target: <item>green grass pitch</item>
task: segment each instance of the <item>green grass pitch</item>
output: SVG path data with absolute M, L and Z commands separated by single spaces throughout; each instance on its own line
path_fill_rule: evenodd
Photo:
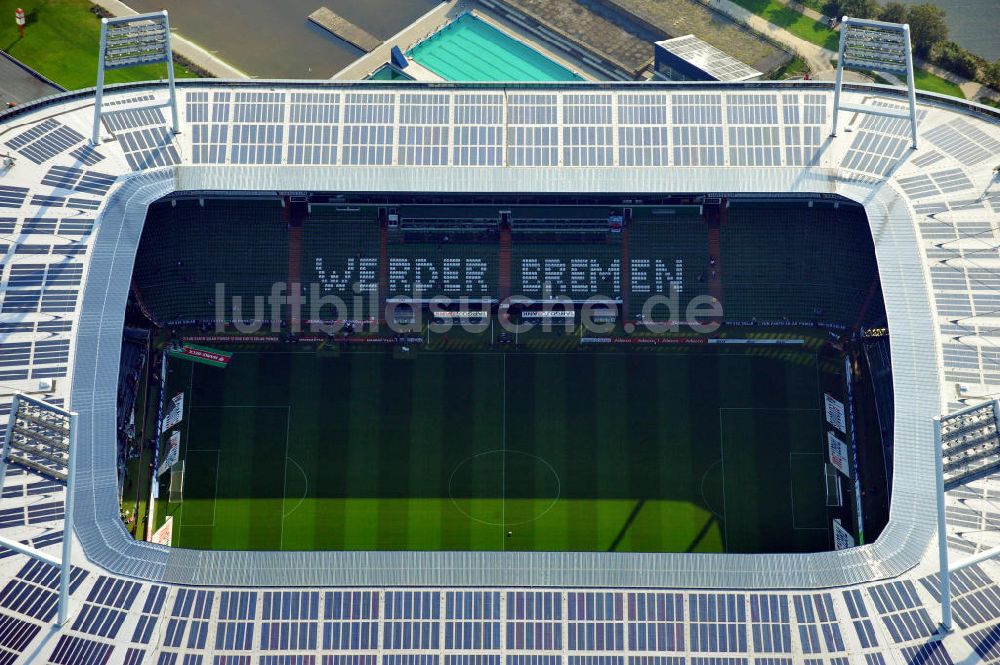
M 371 347 L 332 355 L 286 348 L 237 352 L 226 370 L 171 359 L 167 395 L 186 391 L 184 419 L 180 425 L 185 473 L 182 502 L 166 506 L 173 518 L 175 547 L 245 550 L 473 550 L 732 552 L 809 551 L 829 549 L 829 525 L 825 506 L 821 375 L 815 351 L 777 349 L 593 350 L 564 353 L 425 351 L 404 355 Z

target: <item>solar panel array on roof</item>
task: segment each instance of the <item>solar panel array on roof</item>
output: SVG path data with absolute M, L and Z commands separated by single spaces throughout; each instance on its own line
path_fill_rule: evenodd
M 4 186 L 0 185 L 0 207 L 9 207 L 16 208 L 21 206 L 28 192 L 28 188 L 9 186 Z
M 977 655 L 987 662 L 994 662 L 1000 659 L 1000 623 L 991 627 L 966 635 L 965 638 L 968 643 L 974 650 Z
M 61 635 L 49 662 L 55 665 L 76 665 L 80 663 L 87 663 L 97 665 L 103 665 L 108 662 L 114 649 L 113 645 L 108 644 L 70 635 Z
M 28 561 L 15 578 L 10 580 L 0 593 L 0 608 L 19 613 L 45 622 L 50 621 L 56 612 L 57 596 L 56 590 L 59 583 L 59 571 L 53 567 L 40 561 Z M 87 572 L 79 568 L 72 568 L 70 584 L 71 591 L 75 590 L 86 578 Z M 6 613 L 0 611 L 0 616 Z
M 103 106 L 119 106 L 153 100 L 156 96 L 150 94 L 122 98 L 110 101 L 104 101 Z
M 67 150 L 85 138 L 80 133 L 54 119 L 50 118 L 4 142 L 7 146 L 14 149 L 36 164 L 41 164 Z
M 16 659 L 17 654 L 26 650 L 29 645 L 41 629 L 38 625 L 22 620 L 10 615 L 0 615 L 0 662 L 7 663 Z
M 1000 584 L 995 583 L 978 565 L 951 574 L 951 586 L 956 623 L 964 629 L 990 623 L 1000 616 Z M 931 575 L 922 580 L 924 586 L 932 595 L 940 603 L 939 575 Z M 978 519 L 973 528 L 978 527 Z
M 99 152 L 93 147 L 88 144 L 84 144 L 69 153 L 71 157 L 72 157 L 85 165 L 93 165 L 103 160 L 105 156 Z
M 154 586 L 150 590 L 147 596 L 137 623 L 134 629 L 132 637 L 132 642 L 142 644 L 147 644 L 149 643 L 156 625 L 156 621 L 164 603 L 166 595 L 166 587 L 158 586 Z
M 54 207 L 60 207 L 75 208 L 83 210 L 96 210 L 100 207 L 101 201 L 99 200 L 71 197 L 37 194 L 31 197 L 30 205 L 49 208 Z M 3 188 L 0 186 L 0 207 L 3 207 Z
M 102 120 L 109 130 L 116 132 L 127 129 L 133 129 L 141 127 L 164 125 L 166 121 L 160 109 L 144 107 L 106 113 L 102 114 Z
M 230 94 L 189 93 L 186 112 L 190 123 L 191 158 L 194 164 L 235 164 L 508 166 L 764 166 L 812 164 L 818 159 L 822 126 L 826 121 L 826 96 L 819 94 L 775 94 L 653 93 L 645 94 L 514 92 L 508 94 L 386 93 L 373 94 L 296 93 L 287 98 L 269 98 L 266 112 L 251 114 L 239 99 L 233 104 Z M 254 122 L 228 124 L 230 115 Z
M 152 127 L 118 133 L 118 139 L 130 167 L 134 170 L 140 170 L 176 164 L 180 162 L 180 157 L 173 142 L 173 135 L 167 127 Z
M 948 123 L 934 128 L 926 132 L 927 139 L 942 151 L 958 160 L 961 164 L 971 166 L 986 160 L 1000 152 L 1000 142 L 989 136 L 963 119 L 958 118 Z
M 745 81 L 759 76 L 763 74 L 724 52 L 692 35 L 688 35 L 656 42 L 657 45 L 675 56 L 694 65 L 718 81 Z
M 86 171 L 82 169 L 60 166 L 52 166 L 42 180 L 42 184 L 58 188 L 73 190 L 95 195 L 104 195 L 116 180 L 116 176 L 94 171 Z

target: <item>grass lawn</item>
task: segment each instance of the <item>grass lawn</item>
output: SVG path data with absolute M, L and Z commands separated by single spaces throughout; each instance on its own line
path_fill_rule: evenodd
M 737 4 L 772 23 L 785 29 L 796 36 L 810 42 L 834 51 L 839 48 L 839 33 L 831 29 L 822 22 L 818 22 L 787 6 L 771 0 L 732 0 Z
M 0 14 L 10 20 L 0 21 L 0 48 L 58 84 L 70 90 L 95 86 L 100 34 L 100 19 L 90 11 L 91 3 L 86 0 L 0 0 Z M 149 65 L 107 72 L 106 83 L 115 83 L 166 78 L 166 65 Z M 20 40 L 13 17 L 17 7 L 23 8 L 27 17 L 26 36 Z M 178 77 L 193 77 L 196 75 L 177 65 L 175 72 Z
M 982 104 L 996 108 L 1000 108 L 1000 101 L 995 100 L 991 98 L 983 96 L 985 97 L 979 97 L 978 102 Z
M 962 99 L 966 97 L 958 85 L 929 72 L 923 70 L 917 69 L 914 73 L 915 84 L 917 89 L 948 95 Z
M 817 551 L 829 546 L 823 475 L 821 390 L 816 378 L 828 375 L 811 350 L 713 350 L 545 352 L 440 352 L 420 350 L 399 358 L 390 350 L 352 350 L 330 355 L 283 349 L 237 352 L 227 370 L 175 360 L 170 365 L 167 396 L 186 391 L 184 420 L 180 425 L 185 473 L 183 502 L 166 506 L 174 518 L 174 545 L 193 548 L 251 550 L 525 550 L 548 551 Z
M 796 56 L 793 60 L 767 76 L 769 80 L 783 80 L 801 77 L 810 72 L 805 62 L 801 57 Z
M 820 13 L 823 13 L 825 9 L 825 5 L 827 4 L 825 0 L 799 0 L 800 4 L 801 4 Z
M 919 69 L 915 71 L 915 84 L 917 89 L 950 95 L 964 100 L 964 95 L 959 86 L 950 82 L 931 73 Z M 876 72 L 868 72 L 869 75 L 873 76 L 875 82 L 880 84 L 895 85 L 895 83 Z M 900 79 L 905 81 L 905 76 L 901 76 Z

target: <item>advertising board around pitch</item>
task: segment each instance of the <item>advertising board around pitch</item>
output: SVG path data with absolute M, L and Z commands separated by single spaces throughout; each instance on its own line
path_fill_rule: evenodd
M 826 392 L 824 395 L 825 411 L 825 415 L 826 421 L 842 433 L 846 433 L 846 420 L 844 404 Z

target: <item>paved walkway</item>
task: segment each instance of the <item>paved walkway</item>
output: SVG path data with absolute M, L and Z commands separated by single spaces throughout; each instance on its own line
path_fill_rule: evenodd
M 1000 100 L 1000 92 L 994 90 L 975 81 L 971 81 L 965 78 L 943 69 L 933 64 L 914 58 L 914 66 L 927 71 L 958 85 L 967 99 L 973 101 L 977 101 L 981 97 L 988 97 L 995 100 Z
M 759 33 L 763 34 L 788 47 L 806 62 L 813 78 L 824 78 L 821 75 L 834 69 L 831 63 L 837 57 L 837 53 L 798 37 L 781 27 L 774 24 L 729 0 L 707 0 L 709 6 L 723 14 Z
M 207 50 L 172 31 L 172 46 L 175 53 L 195 66 L 217 78 L 234 79 L 247 79 L 252 77 L 222 60 Z M 92 0 L 93 3 L 115 16 L 131 16 L 139 13 L 119 0 Z
M 12 102 L 19 104 L 60 92 L 61 89 L 34 76 L 14 62 L 10 60 L 10 56 L 0 55 L 0 110 L 6 107 L 7 103 Z
M 408 59 L 408 64 L 404 72 L 418 81 L 425 81 L 440 82 L 446 80 L 434 72 L 424 67 L 419 63 L 412 59 Z
M 821 13 L 811 8 L 794 1 L 795 0 L 775 0 L 815 20 L 827 24 L 829 23 L 829 18 Z

